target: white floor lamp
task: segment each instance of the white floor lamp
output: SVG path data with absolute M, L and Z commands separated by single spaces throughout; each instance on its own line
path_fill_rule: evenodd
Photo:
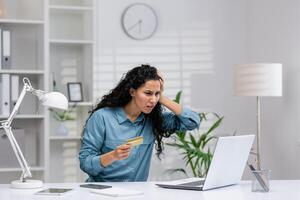
M 256 96 L 257 102 L 257 133 L 256 142 L 257 140 L 256 149 L 256 159 L 257 169 L 261 170 L 260 145 L 261 130 L 260 119 L 261 116 L 260 111 L 260 97 L 267 96 L 282 96 L 282 64 L 278 63 L 256 63 L 252 64 L 245 64 L 235 65 L 234 70 L 234 91 L 235 95 L 240 96 Z
M 24 78 L 23 81 L 24 85 L 20 95 L 12 111 L 7 120 L 0 121 L 0 128 L 3 128 L 10 142 L 14 152 L 20 165 L 22 169 L 22 173 L 20 179 L 21 180 L 11 181 L 11 187 L 14 188 L 24 189 L 27 188 L 37 188 L 43 186 L 43 182 L 39 180 L 31 180 L 27 178 L 32 176 L 30 169 L 16 140 L 13 134 L 11 125 L 14 118 L 17 113 L 22 102 L 27 92 L 29 92 L 34 95 L 38 97 L 39 101 L 41 101 L 43 105 L 55 108 L 66 110 L 68 107 L 68 101 L 66 97 L 62 94 L 58 92 L 51 92 L 47 93 L 43 91 L 34 89 L 31 84 L 28 78 Z

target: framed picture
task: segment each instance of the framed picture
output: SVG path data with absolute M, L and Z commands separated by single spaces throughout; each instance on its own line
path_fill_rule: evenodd
M 67 82 L 67 87 L 69 102 L 81 102 L 83 101 L 83 97 L 82 86 L 81 82 L 69 82 L 68 84 Z

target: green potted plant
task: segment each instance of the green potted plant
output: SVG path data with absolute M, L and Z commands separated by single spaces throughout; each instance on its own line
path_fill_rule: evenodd
M 212 159 L 212 155 L 211 150 L 209 145 L 211 141 L 218 137 L 212 135 L 213 131 L 220 125 L 224 117 L 220 117 L 218 114 L 211 112 L 207 113 L 199 113 L 199 115 L 201 120 L 200 127 L 203 121 L 207 121 L 209 116 L 213 116 L 214 120 L 211 126 L 204 132 L 200 132 L 200 128 L 192 133 L 193 132 L 181 131 L 176 132 L 170 137 L 174 140 L 165 144 L 176 148 L 181 152 L 186 165 L 190 168 L 192 172 L 194 177 L 202 177 L 206 175 L 210 164 Z M 181 172 L 187 175 L 186 170 L 182 168 L 172 169 L 166 170 L 167 173 Z M 174 101 L 180 103 L 181 92 L 182 91 L 178 92 Z
M 75 120 L 75 118 L 76 117 L 72 116 L 72 112 L 76 105 L 74 104 L 70 109 L 62 111 L 57 110 L 50 108 L 49 109 L 54 119 L 59 122 L 59 124 L 56 130 L 56 134 L 59 135 L 66 135 L 68 134 L 68 130 L 64 122 L 70 120 Z

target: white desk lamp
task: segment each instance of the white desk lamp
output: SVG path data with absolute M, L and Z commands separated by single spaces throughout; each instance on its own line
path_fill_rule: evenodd
M 261 170 L 260 151 L 260 134 L 261 130 L 260 125 L 260 96 L 282 96 L 282 64 L 278 63 L 256 63 L 254 64 L 246 64 L 236 65 L 234 71 L 234 91 L 235 95 L 240 96 L 256 96 L 257 100 L 257 133 L 256 142 L 257 140 L 256 149 L 256 156 L 257 170 Z
M 26 178 L 32 177 L 29 166 L 28 165 L 18 144 L 13 134 L 11 124 L 14 118 L 17 113 L 23 99 L 26 93 L 29 92 L 34 95 L 38 97 L 39 101 L 41 101 L 42 105 L 65 110 L 68 108 L 68 101 L 66 97 L 62 94 L 58 92 L 51 92 L 47 93 L 43 91 L 34 89 L 31 84 L 28 78 L 23 78 L 24 85 L 20 95 L 12 111 L 7 120 L 2 120 L 0 128 L 3 128 L 10 142 L 15 154 L 22 169 L 22 174 L 20 180 L 16 180 L 11 182 L 11 188 L 37 188 L 43 186 L 43 182 L 39 180 L 30 180 Z

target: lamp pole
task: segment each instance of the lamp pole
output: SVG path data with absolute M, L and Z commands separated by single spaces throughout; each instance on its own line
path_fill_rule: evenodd
M 258 96 L 256 97 L 257 103 L 257 135 L 256 140 L 257 144 L 255 145 L 257 145 L 256 150 L 257 150 L 256 154 L 256 158 L 257 170 L 261 170 L 260 155 L 260 139 L 261 125 L 260 121 L 261 116 L 260 109 L 260 97 Z

